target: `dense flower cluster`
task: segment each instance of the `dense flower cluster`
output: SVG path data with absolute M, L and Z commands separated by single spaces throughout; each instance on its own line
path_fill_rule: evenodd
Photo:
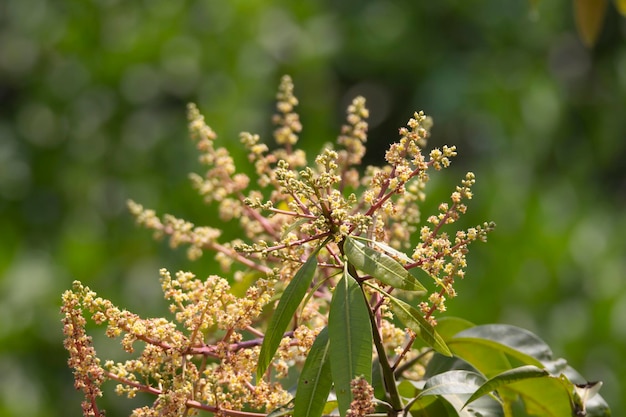
M 66 341 L 77 387 L 85 392 L 84 416 L 102 415 L 95 404 L 104 379 L 118 381 L 117 393 L 132 397 L 140 390 L 158 397 L 152 405 L 136 409 L 133 416 L 182 416 L 205 410 L 219 415 L 242 416 L 263 415 L 290 402 L 292 396 L 280 382 L 294 366 L 302 365 L 317 334 L 327 323 L 330 298 L 345 262 L 342 244 L 347 235 L 361 236 L 387 246 L 389 253 L 408 270 L 418 267 L 431 276 L 437 288 L 418 305 L 426 320 L 435 325 L 435 311 L 445 311 L 445 300 L 455 296 L 454 280 L 464 276 L 468 243 L 484 239 L 494 225 L 486 224 L 450 235 L 444 229 L 466 211 L 465 201 L 471 199 L 474 176 L 470 172 L 452 194 L 450 203 L 441 203 L 438 214 L 427 218 L 428 225 L 419 228 L 420 210 L 429 170 L 447 168 L 457 149 L 446 146 L 423 154 L 433 121 L 422 113 L 415 113 L 385 155 L 386 167 L 361 167 L 367 136 L 367 111 L 363 97 L 356 98 L 348 108 L 347 122 L 336 142 L 336 149 L 329 145 L 308 165 L 305 153 L 296 147 L 302 125 L 294 109 L 297 104 L 290 77 L 284 77 L 279 87 L 275 134 L 276 148 L 271 150 L 253 133 L 241 133 L 241 140 L 254 167 L 256 186 L 250 176 L 239 171 L 227 150 L 216 146 L 217 136 L 194 105 L 189 106 L 189 128 L 206 169 L 205 175 L 191 174 L 191 182 L 207 203 L 219 204 L 219 216 L 225 222 L 237 220 L 242 230 L 241 239 L 222 243 L 220 230 L 166 215 L 162 216 L 130 200 L 128 206 L 138 223 L 154 231 L 157 237 L 167 237 L 173 248 L 186 244 L 190 260 L 212 251 L 224 271 L 233 273 L 231 281 L 215 275 L 200 280 L 187 271 L 172 275 L 161 269 L 161 285 L 166 300 L 170 303 L 171 318 L 144 319 L 112 304 L 78 282 L 62 296 Z M 292 329 L 286 333 L 264 379 L 255 380 L 256 365 L 266 325 L 262 314 L 264 307 L 274 302 L 273 295 L 281 293 L 310 255 L 326 242 L 317 253 L 318 267 L 312 291 L 295 316 Z M 378 294 L 370 294 L 384 348 L 395 358 L 395 364 L 418 355 L 409 352 L 415 335 L 393 325 L 391 312 Z M 107 325 L 107 337 L 121 337 L 122 348 L 134 357 L 122 363 L 105 362 L 102 366 L 84 329 L 86 315 L 97 324 Z M 350 416 L 364 416 L 372 410 L 372 388 L 365 380 L 353 380 L 353 400 Z M 234 297 L 229 284 L 242 278 L 242 268 L 232 271 L 235 262 L 258 277 L 243 297 Z M 141 341 L 142 351 L 135 355 L 136 342 Z
M 351 386 L 353 395 L 353 400 L 346 414 L 347 417 L 364 417 L 368 414 L 374 411 L 374 390 L 364 378 L 356 378 L 351 382 Z

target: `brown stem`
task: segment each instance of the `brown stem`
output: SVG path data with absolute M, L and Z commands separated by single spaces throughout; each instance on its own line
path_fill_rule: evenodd
M 430 308 L 426 315 L 424 316 L 426 320 L 427 319 L 430 318 L 436 309 L 437 307 L 434 303 Z M 439 291 L 439 295 L 440 297 L 444 296 L 447 292 L 445 288 L 443 288 Z
M 238 197 L 240 201 L 243 206 L 246 213 L 248 214 L 261 224 L 265 231 L 272 236 L 276 237 L 278 234 L 275 229 L 269 221 L 258 212 L 248 206 L 244 204 L 245 197 L 241 194 L 239 194 Z
M 409 360 L 396 368 L 394 374 L 395 372 L 396 377 L 398 377 L 402 375 L 402 373 L 421 360 L 427 355 L 433 351 L 433 349 L 432 348 L 428 348 L 423 351 L 415 357 Z
M 429 240 L 431 240 L 435 238 L 441 228 L 445 224 L 447 220 L 452 214 L 456 208 L 457 207 L 457 203 L 453 203 L 453 204 L 446 212 L 444 216 L 437 224 L 431 233 Z M 426 241 L 422 243 L 423 248 L 427 245 L 428 241 Z
M 186 405 L 191 408 L 199 409 L 213 413 L 220 413 L 221 415 L 225 415 L 233 417 L 263 417 L 267 415 L 264 413 L 259 413 L 225 409 L 210 405 L 204 404 L 195 400 L 187 400 Z M 138 389 L 141 392 L 149 393 L 157 396 L 163 393 L 163 391 L 156 388 L 133 381 L 105 371 L 107 378 L 111 379 Z
M 405 356 L 410 350 L 417 336 L 413 333 L 410 338 L 405 347 L 394 363 L 391 368 L 395 372 L 398 366 Z
M 250 259 L 242 255 L 233 249 L 224 246 L 216 242 L 212 242 L 207 245 L 206 249 L 211 249 L 225 254 L 240 263 L 250 268 L 267 274 L 272 272 L 272 269 L 266 266 L 256 263 Z
M 283 249 L 288 247 L 295 246 L 299 246 L 307 242 L 320 239 L 329 236 L 332 232 L 326 232 L 321 234 L 312 236 L 305 238 L 300 239 L 296 241 L 286 244 L 277 245 L 272 247 L 265 248 L 264 251 L 274 251 Z
M 311 219 L 315 219 L 318 217 L 310 214 L 297 213 L 297 212 L 290 211 L 274 208 L 270 208 L 267 210 L 277 214 L 281 214 L 296 217 Z

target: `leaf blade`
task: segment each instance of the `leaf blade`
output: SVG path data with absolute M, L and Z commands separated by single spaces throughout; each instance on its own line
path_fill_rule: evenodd
M 358 269 L 390 286 L 409 291 L 426 291 L 425 287 L 398 262 L 384 253 L 375 250 L 358 241 L 348 235 L 345 240 L 343 248 L 348 261 Z
M 432 377 L 427 380 L 423 390 L 418 396 L 418 398 L 430 395 L 467 394 L 473 394 L 481 385 L 485 383 L 485 378 L 481 375 L 474 372 L 462 370 L 454 370 L 438 374 Z
M 317 336 L 309 352 L 298 381 L 295 403 L 293 411 L 294 415 L 305 417 L 321 417 L 332 385 L 332 380 L 329 357 L 329 342 L 328 327 L 325 327 Z
M 559 372 L 553 359 L 550 347 L 542 340 L 531 332 L 515 326 L 500 324 L 490 324 L 477 326 L 463 330 L 447 341 L 454 354 L 470 363 L 481 372 L 490 378 L 502 372 L 515 367 L 510 365 L 510 360 L 515 360 L 521 365 L 531 365 L 549 369 L 554 368 L 554 372 Z M 501 366 L 496 366 L 495 357 L 502 357 Z
M 287 328 L 295 312 L 311 284 L 317 265 L 317 258 L 318 248 L 307 260 L 298 271 L 283 293 L 268 326 L 261 348 L 259 355 L 257 367 L 257 379 L 261 379 L 269 366 Z
M 331 301 L 329 319 L 330 367 L 339 406 L 339 411 L 342 417 L 346 414 L 352 400 L 352 395 L 350 383 L 355 377 L 362 376 L 371 384 L 372 376 L 372 332 L 368 309 L 362 289 L 353 277 L 345 271 L 344 275 L 338 283 Z
M 547 370 L 531 365 L 526 365 L 503 372 L 484 382 L 471 396 L 465 403 L 464 407 L 471 403 L 482 396 L 496 390 L 501 387 L 512 383 L 524 380 L 548 376 L 550 374 Z
M 567 383 L 558 377 L 548 375 L 533 379 L 516 381 L 501 387 L 498 392 L 503 398 L 506 403 L 521 403 L 524 409 L 525 415 L 537 415 L 549 417 L 557 417 L 573 415 L 576 411 L 573 406 L 570 395 Z
M 419 311 L 409 304 L 392 296 L 374 285 L 369 284 L 367 285 L 377 291 L 390 300 L 392 312 L 403 324 L 414 332 L 419 338 L 438 352 L 449 357 L 453 355 L 444 340 L 436 331 L 432 325 L 423 317 Z

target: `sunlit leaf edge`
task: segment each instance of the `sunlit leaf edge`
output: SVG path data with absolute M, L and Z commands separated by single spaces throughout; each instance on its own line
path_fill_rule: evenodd
M 485 382 L 476 390 L 463 406 L 464 408 L 478 398 L 491 392 L 496 390 L 500 387 L 511 383 L 527 379 L 542 377 L 550 375 L 548 371 L 533 365 L 527 365 L 519 367 L 501 373 L 491 378 Z

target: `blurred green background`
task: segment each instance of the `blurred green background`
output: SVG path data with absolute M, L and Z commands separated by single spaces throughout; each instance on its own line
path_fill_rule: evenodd
M 380 163 L 385 149 L 416 109 L 435 117 L 431 146 L 456 144 L 460 153 L 451 169 L 433 177 L 425 212 L 447 197 L 467 169 L 477 173 L 477 185 L 464 226 L 492 220 L 499 224 L 488 243 L 473 246 L 467 277 L 458 287 L 460 297 L 449 304 L 450 314 L 463 316 L 477 323 L 502 322 L 523 326 L 537 333 L 590 380 L 604 380 L 601 393 L 619 416 L 626 397 L 626 156 L 626 22 L 611 7 L 595 49 L 586 49 L 577 36 L 570 1 L 542 1 L 531 11 L 531 2 L 381 0 L 377 1 L 151 0 L 128 2 L 116 0 L 3 0 L 0 4 L 0 416 L 80 416 L 80 394 L 74 391 L 63 348 L 59 309 L 61 293 L 77 278 L 122 306 L 143 314 L 156 315 L 165 311 L 158 283 L 158 268 L 194 270 L 199 275 L 216 270 L 209 256 L 192 264 L 185 260 L 184 250 L 173 252 L 136 227 L 125 209 L 126 199 L 203 224 L 211 224 L 216 213 L 202 204 L 189 185 L 186 174 L 199 166 L 186 130 L 185 103 L 195 101 L 223 142 L 237 147 L 239 130 L 261 133 L 269 141 L 275 91 L 282 74 L 293 76 L 304 126 L 301 144 L 312 153 L 336 137 L 348 103 L 358 93 L 366 96 L 371 113 L 368 163 Z M 111 415 L 126 415 L 132 404 L 114 395 L 110 384 L 103 403 Z M 242 151 L 232 150 L 243 167 Z

